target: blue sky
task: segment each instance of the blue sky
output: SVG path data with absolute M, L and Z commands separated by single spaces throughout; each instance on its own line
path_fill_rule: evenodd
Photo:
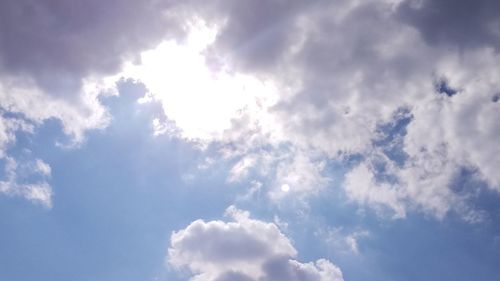
M 500 90 L 498 18 L 490 10 L 500 8 L 495 1 L 405 1 L 371 0 L 361 4 L 347 1 L 213 1 L 134 1 L 63 3 L 22 0 L 0 4 L 0 66 L 0 280 L 13 281 L 42 280 L 175 280 L 239 281 L 440 280 L 500 280 L 500 196 L 499 105 L 494 98 Z

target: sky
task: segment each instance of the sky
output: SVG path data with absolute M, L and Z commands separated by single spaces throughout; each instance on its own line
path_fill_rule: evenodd
M 211 0 L 111 0 L 107 1 L 25 0 L 0 1 L 0 280 L 11 281 L 145 281 L 293 281 L 500 280 L 500 51 L 500 2 L 493 0 Z

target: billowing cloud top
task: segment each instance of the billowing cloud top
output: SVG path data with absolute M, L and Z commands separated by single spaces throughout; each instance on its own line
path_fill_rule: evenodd
M 216 221 L 205 222 L 201 220 L 194 221 L 186 228 L 173 233 L 171 237 L 171 246 L 169 250 L 169 263 L 176 267 L 187 267 L 194 275 L 190 280 L 225 281 L 275 281 L 279 280 L 308 281 L 342 281 L 343 277 L 339 268 L 327 260 L 321 259 L 313 263 L 302 263 L 293 259 L 298 254 L 289 240 L 283 235 L 275 224 L 251 219 L 248 212 L 242 211 L 230 206 L 226 212 L 235 220 L 230 222 Z

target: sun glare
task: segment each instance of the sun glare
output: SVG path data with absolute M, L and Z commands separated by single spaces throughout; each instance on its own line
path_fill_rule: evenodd
M 154 49 L 141 54 L 141 64 L 128 64 L 121 76 L 133 78 L 138 80 L 145 84 L 152 96 L 162 102 L 167 117 L 175 122 L 176 126 L 181 130 L 183 137 L 194 139 L 215 139 L 231 126 L 231 119 L 246 111 L 256 117 L 264 110 L 275 102 L 275 88 L 268 82 L 263 82 L 254 77 L 246 75 L 230 73 L 224 69 L 216 71 L 210 69 L 207 65 L 203 52 L 214 40 L 216 32 L 207 28 L 199 28 L 192 31 L 185 42 L 181 43 L 170 41 L 164 42 Z

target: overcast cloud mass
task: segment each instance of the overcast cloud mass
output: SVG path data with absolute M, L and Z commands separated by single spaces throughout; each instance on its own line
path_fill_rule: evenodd
M 499 280 L 500 271 L 493 261 L 500 259 L 500 194 L 500 2 L 492 0 L 369 0 L 365 1 L 327 0 L 217 0 L 65 1 L 5 0 L 0 2 L 0 188 L 1 230 L 0 280 L 192 280 L 223 281 L 334 280 L 443 280 Z M 80 257 L 68 259 L 66 254 L 82 250 Z M 427 272 L 414 271 L 427 266 Z

